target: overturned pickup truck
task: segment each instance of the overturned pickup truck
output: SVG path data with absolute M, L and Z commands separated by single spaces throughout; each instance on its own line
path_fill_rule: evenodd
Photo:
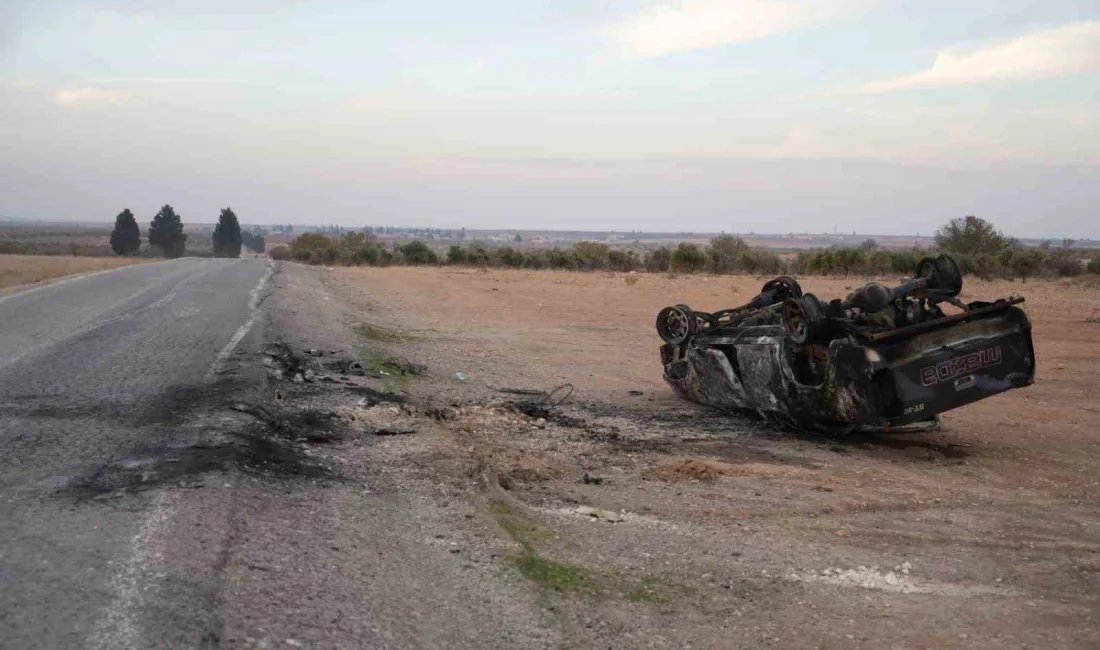
M 766 283 L 760 294 L 746 305 L 713 313 L 698 312 L 683 304 L 662 309 L 657 317 L 665 379 L 682 398 L 722 409 L 750 411 L 800 427 L 844 433 L 856 430 L 921 430 L 937 426 L 939 414 L 993 395 L 1034 383 L 1035 363 L 1029 318 L 1018 306 L 1024 298 L 1014 297 L 988 302 L 961 303 L 962 275 L 956 263 L 947 255 L 922 259 L 913 277 L 892 288 L 873 282 L 858 288 L 846 298 L 825 302 L 802 290 L 793 278 L 779 277 Z M 944 314 L 943 304 L 953 305 L 958 313 Z

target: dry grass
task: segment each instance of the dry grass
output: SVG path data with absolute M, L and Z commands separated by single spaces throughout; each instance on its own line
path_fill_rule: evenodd
M 46 256 L 0 255 L 0 289 L 29 284 L 73 274 L 110 269 L 132 264 L 152 261 L 134 258 L 113 258 Z

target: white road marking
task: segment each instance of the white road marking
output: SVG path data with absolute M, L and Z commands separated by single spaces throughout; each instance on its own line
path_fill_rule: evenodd
M 150 639 L 145 639 L 139 621 L 139 616 L 148 590 L 155 580 L 154 568 L 163 562 L 162 549 L 166 541 L 169 523 L 178 507 L 173 492 L 161 491 L 154 500 L 151 511 L 130 543 L 131 551 L 124 565 L 110 579 L 108 586 L 115 595 L 96 625 L 89 640 L 89 647 L 99 650 L 124 650 L 151 647 Z M 217 370 L 258 320 L 260 294 L 274 272 L 273 266 L 269 263 L 265 274 L 249 295 L 250 316 L 247 322 L 238 329 L 228 344 L 219 354 L 206 376 L 208 380 L 216 375 Z
M 39 284 L 22 289 L 17 288 L 14 292 L 0 297 L 0 304 L 11 299 L 34 294 L 44 290 L 62 286 L 98 276 L 130 269 L 133 269 L 141 265 L 128 265 L 109 269 L 83 273 L 52 280 L 46 280 Z
M 18 354 L 8 357 L 0 362 L 0 367 L 11 365 L 33 354 L 37 354 L 48 347 L 70 339 L 90 333 L 104 327 L 126 321 L 144 312 L 154 310 L 166 305 L 173 301 L 183 286 L 196 279 L 216 269 L 216 266 L 208 266 L 205 261 L 197 271 L 186 276 L 178 282 L 161 298 L 146 306 L 106 320 L 94 322 L 90 325 L 85 326 L 72 330 L 52 339 L 46 339 L 35 345 L 24 349 Z M 124 305 L 156 287 L 141 288 L 115 305 Z M 25 295 L 38 289 L 33 289 L 16 295 Z M 96 275 L 106 272 L 97 272 L 85 277 Z M 115 271 L 120 269 L 109 269 Z
M 213 379 L 221 369 L 226 359 L 232 354 L 236 347 L 252 328 L 259 317 L 259 305 L 260 295 L 274 273 L 274 266 L 269 262 L 265 274 L 250 293 L 249 307 L 250 311 L 250 317 L 234 334 L 226 346 L 220 351 L 206 376 L 207 381 Z
M 164 560 L 159 549 L 163 548 L 168 524 L 174 512 L 176 503 L 169 492 L 161 492 L 155 499 L 152 510 L 131 542 L 131 553 L 121 570 L 114 574 L 107 585 L 116 595 L 96 625 L 89 641 L 89 647 L 99 650 L 125 650 L 148 647 L 142 640 L 142 634 L 137 618 L 151 576 L 145 575 Z

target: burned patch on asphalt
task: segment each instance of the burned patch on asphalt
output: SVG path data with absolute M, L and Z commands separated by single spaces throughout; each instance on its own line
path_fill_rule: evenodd
M 214 473 L 238 471 L 270 478 L 310 478 L 333 479 L 338 478 L 330 469 L 310 459 L 297 445 L 253 431 L 254 432 L 226 434 L 213 441 L 185 446 L 139 451 L 127 457 L 100 467 L 85 475 L 74 478 L 58 491 L 58 496 L 87 500 L 108 495 L 122 495 L 170 485 L 181 487 L 201 487 L 205 476 Z

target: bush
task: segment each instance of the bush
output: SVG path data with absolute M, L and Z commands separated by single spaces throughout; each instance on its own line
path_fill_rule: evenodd
M 524 267 L 530 269 L 536 270 L 550 268 L 548 251 L 542 250 L 539 251 L 531 251 L 526 254 L 524 261 Z
M 1100 254 L 1095 254 L 1089 261 L 1087 265 L 1087 272 L 1093 274 L 1100 274 Z
M 548 260 L 549 268 L 563 270 L 575 270 L 579 268 L 579 263 L 576 255 L 573 251 L 565 250 L 556 247 L 548 252 Z
M 414 240 L 400 249 L 402 255 L 406 263 L 414 265 L 433 265 L 438 264 L 438 257 L 436 253 L 422 241 L 418 240 Z
M 511 268 L 521 268 L 524 264 L 525 257 L 523 253 L 510 247 L 504 247 L 497 251 L 496 255 L 499 265 Z
M 1050 247 L 1049 243 L 1045 243 L 1039 247 L 1046 255 L 1046 268 L 1049 272 L 1062 277 L 1067 277 L 1079 275 L 1086 270 L 1087 266 L 1081 256 L 1072 250 L 1073 240 L 1064 240 L 1061 247 Z
M 479 242 L 475 242 L 468 247 L 467 254 L 467 263 L 474 266 L 488 266 L 491 262 L 491 256 L 485 245 Z
M 630 272 L 639 268 L 641 264 L 641 260 L 636 252 L 632 250 L 624 251 L 610 251 L 609 256 L 609 264 L 612 269 L 619 272 Z
M 459 245 L 452 245 L 448 250 L 446 258 L 448 264 L 457 265 L 467 264 L 468 256 L 466 249 Z
M 1001 257 L 1002 266 L 1014 276 L 1025 282 L 1029 277 L 1033 277 L 1041 271 L 1046 259 L 1045 251 L 1033 248 L 1016 247 L 1005 250 Z
M 861 273 L 865 271 L 867 260 L 867 255 L 865 250 L 861 248 L 839 248 L 835 254 L 835 258 L 837 270 L 842 272 L 846 278 L 852 273 Z
M 735 268 L 750 274 L 767 274 L 774 275 L 778 274 L 783 270 L 784 264 L 778 255 L 772 251 L 764 249 L 753 249 L 747 247 L 737 253 Z
M 671 268 L 676 271 L 680 272 L 693 273 L 702 269 L 706 262 L 706 258 L 703 252 L 694 244 L 685 242 L 681 242 L 671 256 Z
M 610 262 L 610 250 L 608 245 L 603 243 L 587 241 L 583 241 L 575 243 L 572 250 L 576 260 L 577 267 L 583 270 L 601 270 L 609 268 Z
M 645 258 L 645 267 L 648 272 L 667 272 L 670 268 L 672 251 L 668 248 L 662 246 L 647 254 Z
M 291 243 L 291 256 L 295 260 L 312 264 L 319 264 L 332 263 L 340 256 L 336 243 L 324 235 L 312 233 L 306 233 L 296 237 Z
M 749 250 L 749 246 L 741 239 L 725 233 L 712 239 L 706 253 L 708 269 L 713 273 L 718 274 L 732 273 L 739 269 L 746 270 L 738 264 L 739 257 Z
M 284 245 L 279 245 L 274 247 L 269 251 L 269 255 L 273 260 L 282 261 L 286 261 L 291 259 L 291 252 L 290 248 Z

